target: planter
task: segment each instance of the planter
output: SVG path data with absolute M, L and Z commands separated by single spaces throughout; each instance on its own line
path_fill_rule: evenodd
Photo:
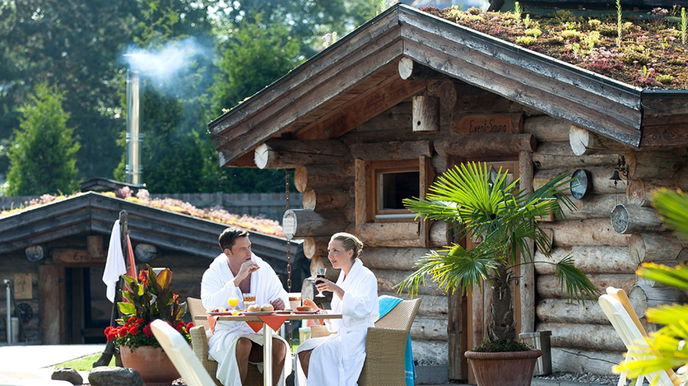
M 538 357 L 542 355 L 541 350 L 529 350 L 531 351 L 508 352 L 480 352 L 466 351 L 464 355 L 468 360 L 476 380 L 478 386 L 529 386 L 532 380 L 535 363 Z
M 120 353 L 123 366 L 137 370 L 145 383 L 165 383 L 169 384 L 176 379 L 180 378 L 180 375 L 168 357 L 162 349 L 149 346 L 141 346 L 132 352 L 131 349 L 125 346 L 120 346 Z

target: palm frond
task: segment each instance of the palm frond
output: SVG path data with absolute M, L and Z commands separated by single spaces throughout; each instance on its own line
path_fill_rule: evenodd
M 469 251 L 456 244 L 451 247 L 436 251 L 432 251 L 416 263 L 414 272 L 395 286 L 398 292 L 407 291 L 412 297 L 417 294 L 420 286 L 424 285 L 426 279 L 431 278 L 441 290 L 451 294 L 457 287 L 464 293 L 468 292 L 476 285 L 489 278 L 491 270 L 495 269 L 498 263 L 492 257 L 489 251 L 484 248 L 477 247 Z
M 571 256 L 567 256 L 558 262 L 555 269 L 555 275 L 559 280 L 560 284 L 565 290 L 569 299 L 579 299 L 584 302 L 585 299 L 593 299 L 599 296 L 596 288 L 585 274 L 574 266 L 573 261 Z
M 658 282 L 683 290 L 688 290 L 688 266 L 684 265 L 680 265 L 673 268 L 662 265 L 651 263 L 643 263 L 637 272 L 638 275 L 651 280 Z
M 684 237 L 688 238 L 688 195 L 674 191 L 672 191 L 665 189 L 660 189 L 653 194 L 653 204 L 664 221 L 669 227 Z

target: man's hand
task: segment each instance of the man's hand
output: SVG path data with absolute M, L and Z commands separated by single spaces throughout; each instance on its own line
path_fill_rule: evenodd
M 275 311 L 276 310 L 281 310 L 285 309 L 285 305 L 283 301 L 283 300 L 278 298 L 278 299 L 272 301 L 271 303 L 273 306 Z
M 252 273 L 259 269 L 259 265 L 250 260 L 245 262 L 241 265 L 240 269 L 236 276 L 233 283 L 237 286 Z

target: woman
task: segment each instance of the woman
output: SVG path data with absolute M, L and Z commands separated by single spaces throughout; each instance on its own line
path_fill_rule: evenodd
M 300 385 L 305 385 L 304 374 L 311 385 L 356 385 L 365 360 L 365 343 L 368 327 L 373 327 L 378 315 L 377 280 L 373 273 L 363 265 L 359 257 L 364 244 L 354 235 L 342 232 L 333 235 L 328 245 L 328 258 L 334 268 L 341 270 L 337 282 L 334 283 L 326 279 L 317 279 L 316 286 L 318 290 L 333 292 L 331 307 L 333 313 L 341 313 L 344 317 L 340 320 L 328 320 L 328 329 L 335 334 L 326 337 L 314 338 L 307 341 L 299 348 L 298 360 L 302 366 L 296 366 L 299 373 L 297 380 Z M 306 301 L 307 305 L 316 306 L 312 301 Z

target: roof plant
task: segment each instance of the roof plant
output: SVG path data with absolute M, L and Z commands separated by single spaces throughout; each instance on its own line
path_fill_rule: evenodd
M 399 291 L 408 290 L 413 296 L 428 277 L 433 279 L 442 290 L 451 293 L 457 289 L 466 294 L 484 282 L 492 286 L 491 317 L 482 351 L 517 351 L 527 349 L 513 344 L 515 336 L 514 312 L 510 287 L 514 278 L 514 269 L 520 265 L 536 263 L 531 240 L 540 251 L 549 255 L 548 241 L 545 232 L 539 227 L 539 219 L 554 214 L 563 218 L 562 205 L 571 207 L 572 203 L 560 190 L 567 181 L 566 175 L 558 176 L 531 193 L 517 189 L 519 180 L 509 181 L 509 172 L 500 168 L 497 172 L 487 164 L 470 162 L 458 165 L 442 174 L 430 187 L 426 199 L 405 199 L 404 203 L 409 210 L 426 219 L 443 221 L 458 226 L 467 237 L 478 241 L 474 248 L 467 249 L 459 244 L 449 245 L 438 251 L 433 251 L 417 262 L 415 271 L 396 286 Z M 584 299 L 596 296 L 596 289 L 587 277 L 579 270 L 573 266 L 571 258 L 567 257 L 558 262 L 536 262 L 556 265 L 555 273 L 571 298 Z
M 421 7 L 420 9 L 449 21 L 512 43 L 624 83 L 642 88 L 688 89 L 688 73 L 685 69 L 688 62 L 688 47 L 686 43 L 688 24 L 685 8 L 675 7 L 670 9 L 656 8 L 643 14 L 622 9 L 621 1 L 616 1 L 616 7 L 610 7 L 607 12 L 585 13 L 579 10 L 576 14 L 565 10 L 558 10 L 548 14 L 529 14 L 526 8 L 519 6 L 510 12 L 484 12 L 475 7 L 464 11 L 457 7 L 442 9 L 431 7 Z

